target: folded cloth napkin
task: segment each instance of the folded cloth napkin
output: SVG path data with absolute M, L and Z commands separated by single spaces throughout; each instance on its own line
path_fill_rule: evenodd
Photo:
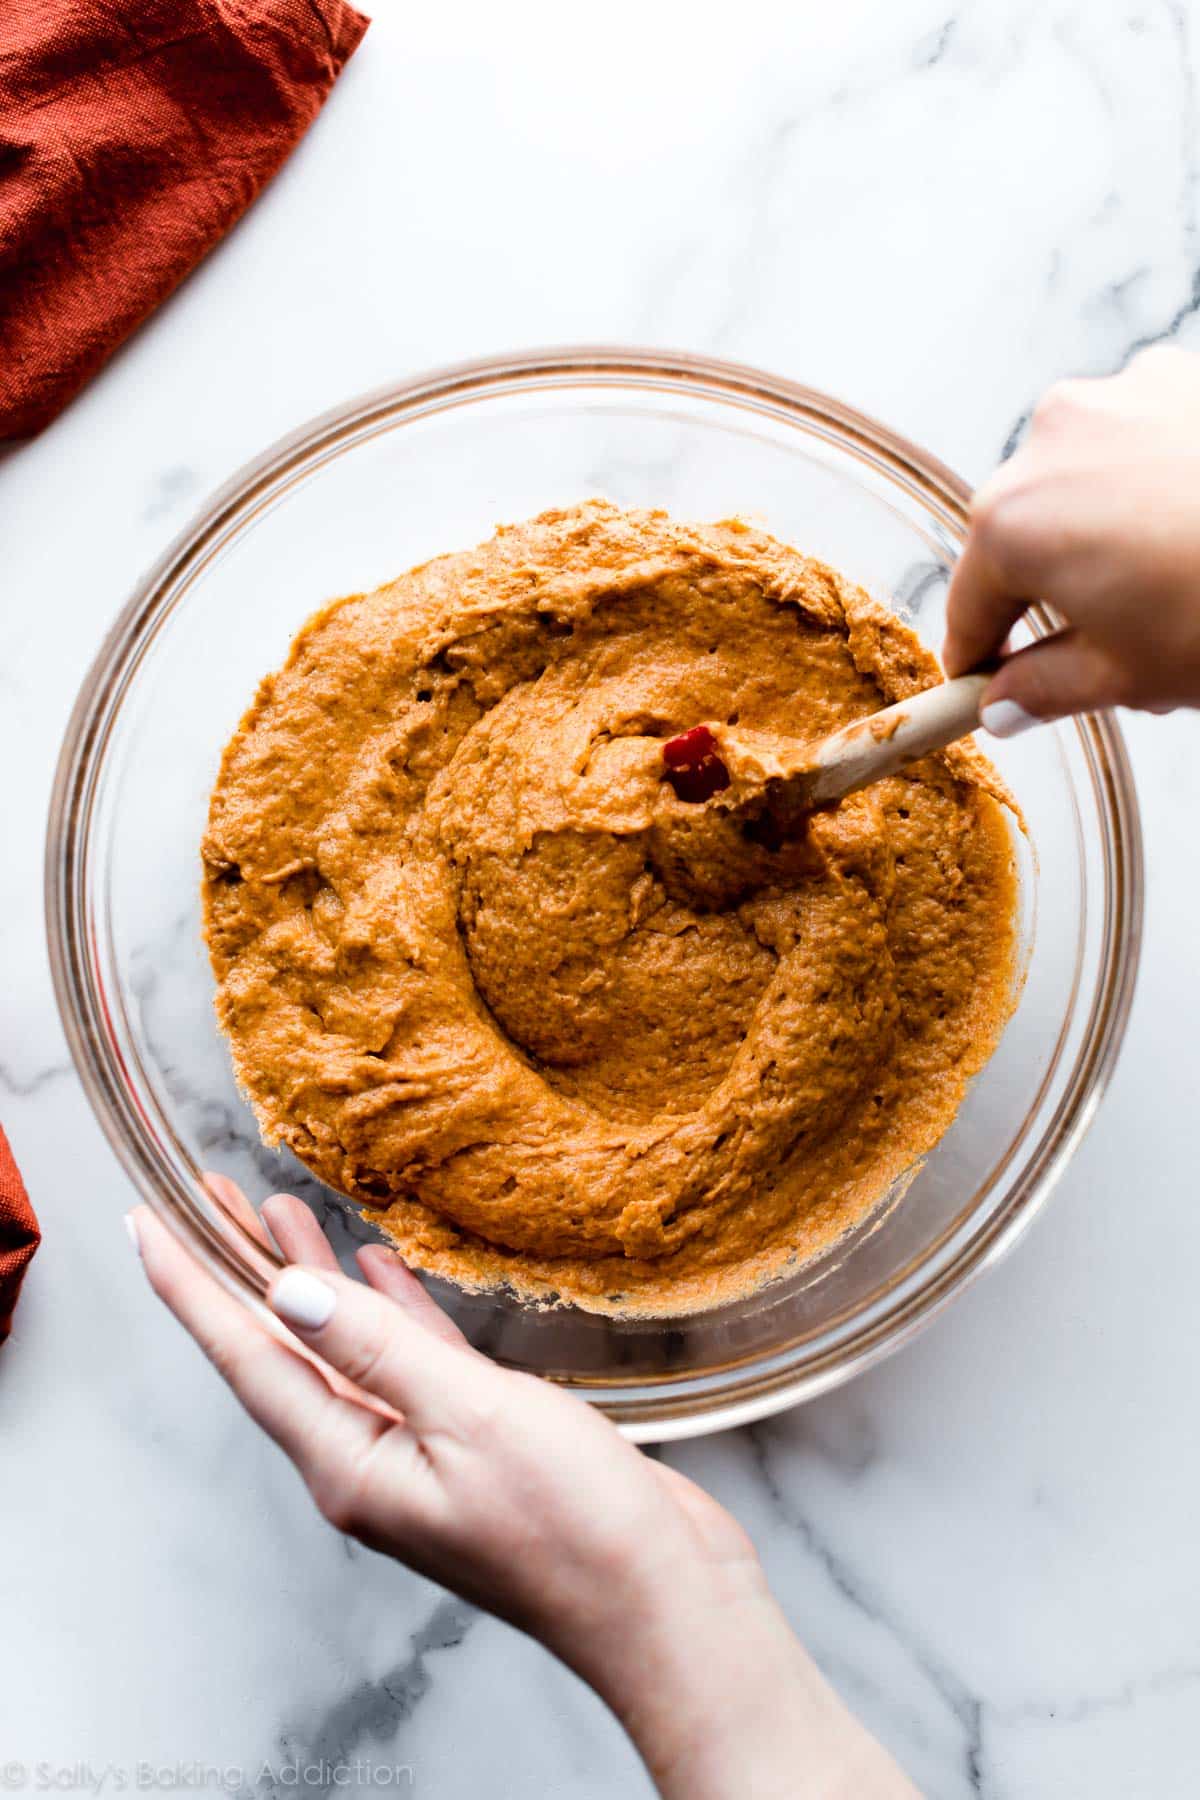
M 29 436 L 43 428 L 243 213 L 306 131 L 369 21 L 342 0 L 5 0 L 0 7 L 0 440 Z
M 26 1268 L 38 1246 L 41 1235 L 4 1131 L 0 1127 L 0 1344 L 9 1335 L 12 1313 Z

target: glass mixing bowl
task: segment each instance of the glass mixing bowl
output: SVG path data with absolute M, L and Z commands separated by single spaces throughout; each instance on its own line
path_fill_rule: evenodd
M 213 984 L 200 934 L 198 850 L 220 752 L 264 674 L 281 664 L 297 626 L 328 597 L 370 587 L 439 552 L 473 545 L 502 523 L 593 495 L 703 520 L 743 512 L 893 603 L 931 645 L 940 643 L 946 582 L 964 536 L 968 488 L 935 460 L 833 399 L 753 370 L 670 353 L 572 348 L 448 369 L 356 400 L 280 442 L 218 493 L 131 598 L 85 680 L 62 747 L 48 830 L 47 891 L 53 976 L 71 1048 L 93 1108 L 134 1183 L 157 1213 L 224 1284 L 265 1319 L 264 1288 L 277 1264 L 203 1178 L 207 1170 L 233 1177 L 254 1203 L 282 1187 L 307 1197 L 343 1255 L 371 1230 L 287 1154 L 266 1150 L 237 1088 L 212 1009 Z M 638 1439 L 666 1440 L 747 1421 L 823 1391 L 892 1351 L 1013 1242 L 1054 1186 L 1094 1112 L 1117 1055 L 1133 988 L 1140 930 L 1141 854 L 1136 798 L 1118 726 L 1100 715 L 987 746 L 1024 809 L 1031 840 L 1015 836 L 1022 877 L 1023 992 L 1002 1040 L 949 1131 L 909 1183 L 823 1256 L 745 1301 L 675 1321 L 617 1320 L 430 1284 L 473 1341 L 504 1362 L 559 1380 L 592 1400 Z M 1042 635 L 1052 623 L 1035 610 L 1020 632 Z

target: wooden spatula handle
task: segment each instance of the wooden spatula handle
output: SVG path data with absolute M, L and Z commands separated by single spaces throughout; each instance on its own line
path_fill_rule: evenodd
M 811 803 L 820 806 L 864 787 L 928 753 L 971 733 L 978 727 L 980 700 L 992 677 L 990 672 L 969 674 L 933 687 L 840 730 L 823 740 L 814 757 Z

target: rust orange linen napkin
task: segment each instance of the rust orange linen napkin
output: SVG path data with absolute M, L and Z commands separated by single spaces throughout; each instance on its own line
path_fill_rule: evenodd
M 12 1313 L 25 1271 L 40 1241 L 40 1232 L 4 1131 L 0 1127 L 0 1344 L 9 1335 Z
M 367 27 L 368 20 L 341 0 L 5 0 L 0 6 L 0 440 L 31 436 L 49 423 L 121 343 L 239 218 L 299 141 Z

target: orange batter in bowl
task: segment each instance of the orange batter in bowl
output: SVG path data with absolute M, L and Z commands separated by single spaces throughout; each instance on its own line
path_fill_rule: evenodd
M 596 502 L 543 516 L 324 609 L 302 629 L 281 672 L 268 678 L 224 754 L 203 849 L 205 918 L 221 1024 L 262 1131 L 375 1218 L 412 1264 L 472 1286 L 505 1282 L 532 1300 L 565 1299 L 595 1310 L 682 1314 L 741 1294 L 827 1245 L 865 1215 L 950 1125 L 970 1079 L 989 1057 L 1014 1000 L 1016 880 L 1004 789 L 978 753 L 959 746 L 844 801 L 778 849 L 752 839 L 726 811 L 683 801 L 663 779 L 662 744 L 700 719 L 729 718 L 753 729 L 813 738 L 938 680 L 936 662 L 904 624 L 832 570 L 738 521 L 699 527 Z

